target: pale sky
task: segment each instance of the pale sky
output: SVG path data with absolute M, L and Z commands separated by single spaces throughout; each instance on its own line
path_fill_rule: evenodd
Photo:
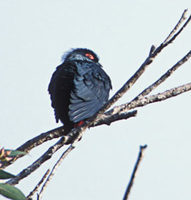
M 162 0 L 158 1 L 146 0 L 121 0 L 117 1 L 111 0 L 82 1 L 72 0 L 68 1 L 64 0 L 35 0 L 31 1 L 27 0 L 0 0 L 0 82 L 1 100 L 0 125 L 1 138 L 0 145 L 8 148 L 13 149 L 41 133 L 57 127 L 62 124 L 56 124 L 47 89 L 50 79 L 64 52 L 71 48 L 80 47 L 90 48 L 97 53 L 105 70 L 111 77 L 113 88 L 111 95 L 115 93 L 130 76 L 135 72 L 145 59 L 148 54 L 152 44 L 159 45 L 165 38 L 179 19 L 184 9 L 188 8 L 191 14 L 191 0 Z M 138 154 L 139 146 L 144 144 L 148 145 L 131 193 L 130 200 L 190 199 L 191 195 L 190 183 L 191 177 L 191 144 L 190 111 L 191 93 L 189 92 L 160 103 L 153 104 L 139 109 L 137 117 L 126 121 L 117 122 L 109 126 L 102 126 L 88 130 L 73 152 L 63 162 L 44 194 L 44 200 L 58 199 L 78 200 L 115 200 L 122 199 Z M 136 84 L 116 105 L 127 102 L 164 73 L 190 50 L 191 25 L 189 25 L 177 39 L 174 43 L 167 47 L 156 59 L 146 72 Z M 184 65 L 153 93 L 154 94 L 190 82 L 191 62 L 189 61 Z M 52 160 L 47 162 L 37 171 L 16 185 L 27 195 L 39 181 L 46 168 L 51 168 L 65 148 L 61 148 L 54 156 Z M 19 160 L 12 166 L 8 168 L 9 172 L 16 174 L 37 159 L 52 144 L 57 141 L 53 140 L 31 151 L 29 155 Z

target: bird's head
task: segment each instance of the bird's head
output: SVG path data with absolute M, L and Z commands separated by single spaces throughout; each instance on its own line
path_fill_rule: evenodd
M 67 52 L 63 55 L 62 59 L 64 62 L 71 61 L 84 61 L 93 62 L 97 63 L 99 60 L 98 56 L 91 50 L 83 48 L 75 48 L 77 49 L 73 49 Z

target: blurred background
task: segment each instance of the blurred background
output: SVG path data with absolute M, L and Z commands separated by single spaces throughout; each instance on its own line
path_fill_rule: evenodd
M 55 69 L 61 62 L 61 55 L 70 48 L 83 47 L 92 49 L 99 55 L 101 64 L 112 79 L 113 89 L 110 95 L 113 95 L 138 68 L 146 58 L 152 44 L 159 45 L 166 37 L 178 21 L 184 10 L 188 8 L 191 14 L 191 0 L 162 0 L 158 1 L 146 0 L 121 0 L 117 1 L 111 0 L 101 0 L 93 1 L 83 0 L 79 1 L 75 0 L 40 0 L 16 0 L 0 0 L 0 124 L 0 132 L 1 136 L 0 145 L 10 149 L 16 148 L 28 140 L 42 133 L 62 125 L 56 124 L 47 89 L 51 76 Z M 191 99 L 191 93 L 188 92 L 174 98 L 138 109 L 138 117 L 125 121 L 125 120 L 114 123 L 110 126 L 100 126 L 86 131 L 82 140 L 78 143 L 77 147 L 63 162 L 44 194 L 44 199 L 91 200 L 109 199 L 111 200 L 122 199 L 137 157 L 140 145 L 148 144 L 129 199 L 135 200 L 190 199 L 191 161 L 190 155 L 191 151 L 190 105 Z M 134 86 L 116 105 L 127 102 L 158 78 L 187 53 L 190 49 L 191 24 L 189 24 L 179 37 L 162 52 Z M 153 91 L 153 94 L 190 82 L 191 63 L 189 60 L 165 82 L 160 87 Z M 63 148 L 53 156 L 54 157 L 34 173 L 20 182 L 18 186 L 26 195 L 34 188 L 47 168 L 51 168 L 65 148 Z M 57 141 L 53 140 L 31 151 L 29 155 L 19 160 L 6 170 L 15 174 L 35 161 L 48 147 Z

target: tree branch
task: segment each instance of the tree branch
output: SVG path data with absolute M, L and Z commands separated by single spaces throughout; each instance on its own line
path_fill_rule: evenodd
M 182 65 L 191 57 L 191 52 L 190 50 L 187 54 L 174 65 L 164 74 L 156 81 L 144 90 L 135 98 L 132 100 L 136 100 L 142 97 L 143 96 L 145 96 L 152 92 L 152 91 L 162 83 L 168 78 L 172 75 L 173 71 L 174 72 Z
M 137 100 L 133 100 L 132 102 L 118 106 L 115 107 L 111 110 L 107 112 L 116 113 L 122 113 L 127 112 L 132 109 L 139 107 L 142 107 L 152 103 L 156 103 L 157 102 L 166 100 L 166 99 L 174 97 L 186 92 L 190 91 L 191 89 L 191 83 L 187 83 L 187 84 L 182 85 L 178 87 L 173 88 L 164 92 L 153 95 L 152 95 L 145 97 L 140 98 Z
M 118 106 L 116 106 L 112 109 L 106 112 L 106 114 L 110 114 L 111 115 L 113 114 L 127 112 L 127 111 L 135 108 L 140 106 L 135 106 L 136 104 L 140 104 L 140 101 L 137 100 L 141 99 L 141 101 L 145 100 L 144 96 L 148 95 L 151 92 L 162 83 L 177 69 L 186 62 L 188 61 L 191 56 L 191 51 L 190 51 L 181 59 L 172 67 L 156 81 L 144 90 L 131 101 L 125 104 Z M 177 87 L 178 92 L 177 95 L 178 95 L 185 92 L 190 90 L 189 87 L 189 82 L 188 84 L 182 86 L 178 86 L 182 88 L 181 92 Z M 169 94 L 172 95 L 167 97 L 169 98 L 174 96 L 173 94 Z M 170 89 L 174 91 L 176 90 L 176 88 Z M 183 89 L 184 86 L 187 88 Z M 165 100 L 166 98 L 162 99 Z M 157 94 L 160 95 L 160 94 L 161 93 Z M 144 104 L 141 105 L 144 106 Z M 164 93 L 166 94 L 165 91 Z M 148 101 L 147 99 L 146 101 Z
M 106 113 L 102 114 L 98 120 L 99 121 L 96 121 L 90 126 L 93 127 L 101 125 L 109 125 L 114 122 L 121 120 L 126 120 L 132 117 L 135 117 L 137 114 L 137 110 L 135 110 L 133 111 L 121 113 L 112 114 L 112 115 L 108 113 Z
M 176 31 L 177 31 L 182 22 L 186 19 L 186 14 L 188 10 L 189 9 L 185 9 L 181 17 L 178 22 L 170 33 L 164 41 L 163 43 L 166 43 L 171 37 L 172 39 L 172 37 Z
M 6 182 L 9 184 L 14 185 L 19 183 L 19 181 L 31 174 L 33 172 L 39 167 L 46 161 L 51 158 L 54 153 L 58 150 L 65 144 L 65 140 L 66 140 L 63 136 L 59 141 L 52 146 L 39 158 L 29 166 L 20 172 L 15 178 L 11 179 L 8 181 Z
M 178 35 L 182 32 L 185 27 L 187 26 L 191 19 L 191 14 L 189 17 L 183 25 L 176 34 L 172 35 L 171 33 L 170 35 L 171 39 L 167 37 L 168 38 L 167 42 L 166 39 L 163 43 L 164 47 L 165 47 L 174 41 Z M 185 15 L 187 11 L 186 9 L 184 12 L 184 18 L 182 18 L 181 22 L 186 19 L 185 16 Z M 176 26 L 179 27 L 179 26 L 180 25 Z
M 169 98 L 174 97 L 181 94 L 185 92 L 187 92 L 191 90 L 191 83 L 187 83 L 187 84 L 182 85 L 178 87 L 173 88 L 164 92 L 153 95 L 146 97 L 145 97 L 141 99 L 136 102 L 132 103 L 130 107 L 131 107 L 131 109 L 133 108 L 145 106 L 145 105 L 158 102 L 161 101 L 163 101 Z
M 152 63 L 155 57 L 167 46 L 174 41 L 179 34 L 180 34 L 190 21 L 191 20 L 191 16 L 190 16 L 177 33 L 173 35 L 174 32 L 186 18 L 185 17 L 187 10 L 184 10 L 184 11 L 179 21 L 175 27 L 167 37 L 164 41 L 164 42 L 160 44 L 156 49 L 153 44 L 152 46 L 151 46 L 149 55 L 140 67 L 128 81 L 120 88 L 108 102 L 99 112 L 101 114 L 107 110 L 120 98 L 131 88 L 144 72 L 148 66 Z M 170 40 L 167 40 L 168 39 Z
M 127 187 L 124 195 L 123 200 L 127 200 L 128 198 L 133 185 L 134 179 L 135 181 L 135 176 L 139 166 L 140 166 L 141 161 L 143 157 L 143 152 L 147 147 L 147 145 L 143 145 L 145 146 L 140 146 L 139 152 L 134 168 L 132 173 L 131 176 L 130 180 Z
M 32 149 L 35 147 L 36 147 L 47 141 L 63 136 L 64 131 L 64 127 L 62 126 L 55 129 L 48 131 L 37 136 L 29 140 L 15 150 L 23 151 L 28 153 Z M 119 120 L 126 120 L 137 115 L 137 111 L 135 109 L 135 111 L 119 113 L 114 114 L 116 115 L 106 114 L 106 113 L 100 116 L 101 117 L 90 126 L 93 127 L 103 125 L 110 125 L 110 124 Z M 1 164 L 4 165 L 1 167 L 2 169 L 12 164 L 19 158 L 23 157 L 26 154 L 22 154 L 15 157 L 14 158 L 14 159 L 8 162 L 7 161 L 3 162 L 1 160 Z
M 42 197 L 42 195 L 47 186 L 50 182 L 50 181 L 54 175 L 56 170 L 60 165 L 61 163 L 64 159 L 75 147 L 76 146 L 70 145 L 67 149 L 60 157 L 59 159 L 53 167 L 48 177 L 42 187 L 38 195 L 38 196 L 37 200 L 40 200 Z
M 43 176 L 39 182 L 35 187 L 30 193 L 27 197 L 27 200 L 32 200 L 32 196 L 37 192 L 39 188 L 46 178 L 50 171 L 49 169 L 48 169 Z

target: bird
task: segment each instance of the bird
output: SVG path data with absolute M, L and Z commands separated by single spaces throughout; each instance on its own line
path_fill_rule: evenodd
M 103 69 L 102 65 L 99 63 L 99 59 L 96 53 L 89 49 L 85 48 L 76 48 L 68 51 L 64 54 L 62 58 L 62 62 L 56 69 L 52 76 L 48 87 L 48 91 L 50 95 L 51 105 L 54 110 L 56 122 L 62 122 L 64 126 L 64 135 L 66 135 L 74 128 L 82 125 L 86 120 L 90 118 L 100 110 L 108 100 L 109 96 L 109 93 L 112 88 L 112 84 L 110 78 Z

